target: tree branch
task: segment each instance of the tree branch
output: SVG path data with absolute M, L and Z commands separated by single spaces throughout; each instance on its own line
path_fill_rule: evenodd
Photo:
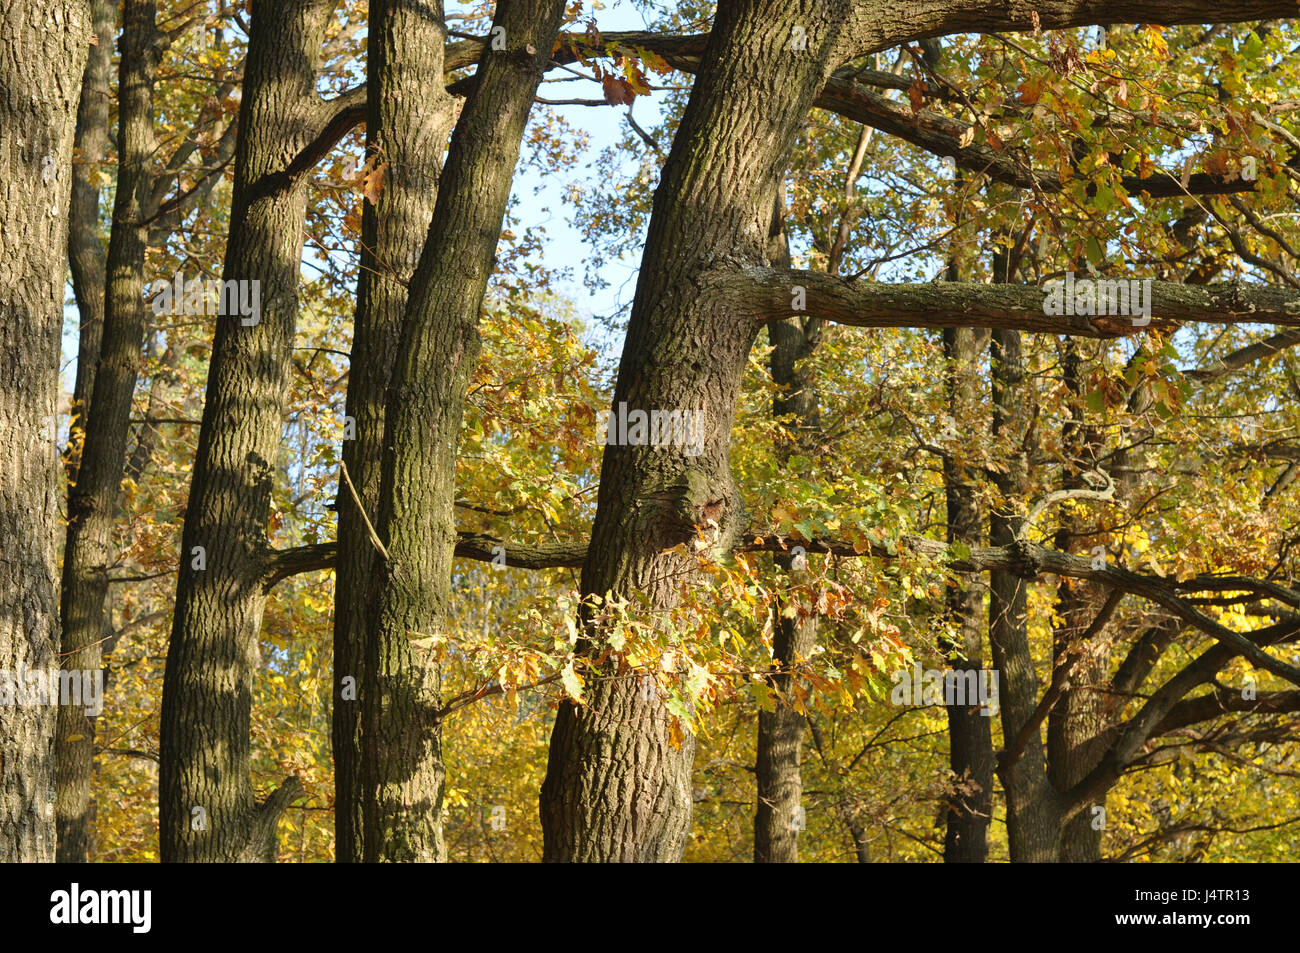
M 1044 306 L 1052 292 L 1036 285 L 954 283 L 889 284 L 840 278 L 812 271 L 774 269 L 733 262 L 714 268 L 706 278 L 714 295 L 758 323 L 791 316 L 795 288 L 803 288 L 807 312 L 817 317 L 856 327 L 965 328 L 995 328 L 1096 338 L 1120 337 L 1143 330 L 1128 315 L 1046 315 Z M 1300 291 L 1277 286 L 1258 284 L 1189 285 L 1153 280 L 1151 290 L 1151 329 L 1186 322 L 1219 324 L 1266 323 L 1300 328 Z
M 1152 737 L 1167 734 L 1187 726 L 1212 719 L 1229 712 L 1266 714 L 1300 711 L 1300 691 L 1284 691 L 1263 693 L 1252 699 L 1243 698 L 1241 691 L 1220 687 L 1207 694 L 1182 701 L 1175 705 L 1153 729 Z

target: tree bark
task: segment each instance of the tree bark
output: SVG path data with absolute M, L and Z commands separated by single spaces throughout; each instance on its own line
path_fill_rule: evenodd
M 946 705 L 949 728 L 949 765 L 953 776 L 946 817 L 944 860 L 949 863 L 984 863 L 987 859 L 987 832 L 991 819 L 994 763 L 989 715 L 982 712 L 977 699 L 966 705 Z M 984 679 L 981 622 L 983 598 L 974 575 L 966 574 L 947 589 L 946 602 L 951 623 L 958 629 L 957 638 L 947 645 L 951 668 L 958 673 L 973 672 L 976 679 Z M 943 332 L 950 414 L 954 420 L 971 420 L 978 404 L 978 357 L 987 334 L 968 329 L 948 329 Z M 977 545 L 983 535 L 983 513 L 967 470 L 951 452 L 943 460 L 947 514 L 947 537 L 949 544 Z
M 306 204 L 304 177 L 292 162 L 315 140 L 329 108 L 316 94 L 317 63 L 335 0 L 255 0 L 240 114 L 232 210 L 223 281 L 260 281 L 260 316 L 249 326 L 240 315 L 218 316 L 192 485 L 185 518 L 176 606 L 165 674 L 161 722 L 160 824 L 163 861 L 273 861 L 277 818 L 302 788 L 292 777 L 260 806 L 255 799 L 250 772 L 251 687 L 265 594 L 267 524 L 298 305 L 297 298 Z M 204 569 L 197 568 L 197 547 L 203 547 Z
M 1015 544 L 1024 521 L 1016 512 L 1023 503 L 1027 482 L 1027 449 L 1024 445 L 1029 422 L 1028 391 L 1019 332 L 997 329 L 992 334 L 993 433 L 1010 439 L 1013 448 L 1006 469 L 994 475 L 1001 499 L 990 515 L 990 543 L 995 546 Z M 1033 717 L 1037 707 L 1039 685 L 1028 640 L 1025 578 L 1015 571 L 995 570 L 990 575 L 989 636 L 995 669 L 1000 672 L 999 699 L 1005 752 Z M 1010 853 L 1012 862 L 1056 862 L 1058 853 L 1059 811 L 1047 776 L 1041 735 L 1035 727 L 1018 757 L 1005 767 L 999 763 L 998 772 L 1007 798 L 1007 824 Z
M 0 672 L 26 690 L 29 671 L 47 676 L 57 670 L 60 643 L 55 536 L 60 520 L 57 498 L 60 465 L 56 424 L 69 205 L 73 175 L 74 122 L 92 23 L 87 0 L 13 0 L 0 6 L 0 225 L 0 535 Z M 48 704 L 20 704 L 6 697 L 0 721 L 0 862 L 48 862 L 55 859 L 54 756 L 55 708 Z
M 113 555 L 114 529 L 119 512 L 133 399 L 141 360 L 146 321 L 143 293 L 151 158 L 154 152 L 153 117 L 153 84 L 162 48 L 156 26 L 156 4 L 150 0 L 125 0 L 123 12 L 118 99 L 118 177 L 107 260 L 104 323 L 77 480 L 69 492 L 68 525 L 62 577 L 63 667 L 80 672 L 100 671 L 102 661 L 101 642 L 106 630 L 104 607 Z M 95 723 L 82 707 L 60 707 L 56 743 L 59 862 L 87 863 L 93 834 L 90 802 Z
M 79 316 L 79 339 L 77 367 L 71 407 L 70 438 L 65 463 L 69 483 L 76 483 L 86 411 L 90 401 L 103 329 L 106 282 L 106 253 L 100 221 L 99 166 L 104 160 L 109 140 L 110 87 L 117 4 L 112 0 L 90 0 L 93 42 L 89 49 L 83 77 L 74 136 L 72 194 L 69 209 L 68 254 L 73 292 Z
M 355 439 L 345 441 L 342 456 L 367 517 L 378 519 L 385 402 L 400 339 L 408 285 L 417 264 L 434 211 L 444 146 L 454 120 L 455 102 L 443 87 L 444 18 L 442 0 L 371 0 L 367 52 L 367 157 L 387 166 L 378 204 L 367 201 L 363 209 L 360 264 L 346 412 L 355 428 Z M 335 602 L 333 740 L 335 771 L 336 860 L 344 863 L 363 859 L 360 696 L 347 688 L 368 685 L 362 669 L 372 609 L 365 595 L 377 553 L 351 493 L 341 491 L 338 498 L 339 548 Z
M 754 825 L 754 863 L 798 863 L 798 833 L 806 817 L 802 810 L 801 757 L 806 718 L 790 704 L 789 694 L 793 681 L 790 668 L 810 656 L 817 639 L 818 617 L 814 607 L 799 598 L 778 600 L 773 607 L 773 673 L 768 678 L 775 706 L 772 711 L 759 710 L 756 745 L 756 771 L 757 795 Z M 769 360 L 771 376 L 779 389 L 773 400 L 773 416 L 779 419 L 793 416 L 801 451 L 807 450 L 808 438 L 819 429 L 818 401 L 812 378 L 798 363 L 810 356 L 818 341 L 821 322 L 812 315 L 796 315 L 767 323 L 772 350 Z M 773 219 L 773 235 L 769 255 L 780 267 L 789 267 L 790 257 L 780 201 Z M 794 586 L 806 574 L 789 554 L 777 554 L 775 564 Z M 790 446 L 777 447 L 778 454 L 789 456 Z
M 498 5 L 493 28 L 501 27 L 504 49 L 484 48 L 475 88 L 456 125 L 423 252 L 411 281 L 397 362 L 387 394 L 378 531 L 387 553 L 374 561 L 367 605 L 372 608 L 360 694 L 362 717 L 363 856 L 366 861 L 440 861 L 446 858 L 442 833 L 441 672 L 432 652 L 414 645 L 411 639 L 445 632 L 452 559 L 457 540 L 454 510 L 456 453 L 466 391 L 479 349 L 478 322 L 528 117 L 564 12 L 564 0 L 504 0 Z
M 681 582 L 695 573 L 695 558 L 675 548 L 696 541 L 699 527 L 725 547 L 744 529 L 743 509 L 729 470 L 728 445 L 743 369 L 758 326 L 704 280 L 710 267 L 724 260 L 766 267 L 772 204 L 796 133 L 828 72 L 829 53 L 849 7 L 845 3 L 759 2 L 722 4 L 655 199 L 614 399 L 636 409 L 702 410 L 703 451 L 690 457 L 680 447 L 606 446 L 596 514 L 581 584 L 582 595 L 629 599 L 638 592 L 648 614 L 663 613 L 679 602 Z M 546 861 L 677 861 L 684 848 L 690 824 L 693 737 L 688 733 L 679 748 L 671 743 L 672 716 L 657 698 L 643 698 L 634 679 L 592 677 L 583 705 L 563 704 L 557 714 L 540 801 Z M 600 634 L 587 611 L 583 627 L 593 642 Z
M 1061 692 L 1047 718 L 1047 770 L 1056 791 L 1066 792 L 1085 777 L 1099 762 L 1106 748 L 1101 688 L 1108 675 L 1110 652 L 1100 614 L 1108 594 L 1096 584 L 1063 578 L 1057 589 L 1056 616 L 1060 621 L 1053 633 L 1055 665 L 1068 664 Z M 1066 340 L 1063 364 L 1064 383 L 1075 400 L 1063 425 L 1062 444 L 1067 455 L 1065 489 L 1083 488 L 1082 472 L 1095 469 L 1103 438 L 1096 427 L 1088 425 L 1080 408 L 1084 393 L 1081 356 L 1073 340 Z M 1090 809 L 1065 822 L 1061 831 L 1060 860 L 1069 863 L 1100 861 L 1102 827 Z M 1090 552 L 1097 536 L 1089 532 L 1079 516 L 1064 514 L 1054 543 L 1059 550 Z M 1104 796 L 1096 806 L 1104 808 Z M 1092 625 L 1099 618 L 1102 626 Z

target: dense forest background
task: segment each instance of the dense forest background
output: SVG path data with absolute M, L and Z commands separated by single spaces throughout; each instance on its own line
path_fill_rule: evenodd
M 0 671 L 103 672 L 103 711 L 0 699 L 0 859 L 88 861 L 1277 861 L 1294 859 L 1300 833 L 1300 496 L 1300 43 L 1294 2 L 828 2 L 616 3 L 517 0 L 443 7 L 441 0 L 13 0 L 0 15 Z M 618 428 L 619 408 L 681 412 L 697 431 L 655 447 Z M 1130 310 L 1107 309 L 1085 292 L 1123 280 Z M 954 699 L 954 684 L 995 690 Z

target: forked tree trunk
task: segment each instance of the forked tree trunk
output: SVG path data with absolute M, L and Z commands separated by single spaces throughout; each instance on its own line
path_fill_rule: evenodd
M 69 490 L 68 525 L 62 577 L 63 668 L 89 673 L 101 669 L 109 568 L 112 563 L 114 529 L 118 516 L 133 400 L 141 359 L 146 322 L 143 294 L 147 231 L 147 206 L 152 180 L 150 164 L 153 153 L 153 84 L 161 50 L 154 0 L 125 0 L 118 89 L 118 177 L 106 271 L 104 325 L 92 392 L 85 414 L 85 435 L 76 484 Z M 59 861 L 87 862 L 93 832 L 90 802 L 95 723 L 82 707 L 60 707 L 56 745 Z
M 581 585 L 582 595 L 646 600 L 642 613 L 660 614 L 678 604 L 683 584 L 695 570 L 695 557 L 676 548 L 699 538 L 699 532 L 726 546 L 743 530 L 743 509 L 729 470 L 728 447 L 743 370 L 759 324 L 710 282 L 710 272 L 766 263 L 772 204 L 795 136 L 823 79 L 848 3 L 775 2 L 720 4 L 697 79 L 658 187 L 614 397 L 631 409 L 700 411 L 704 450 L 692 457 L 680 447 L 606 446 L 597 509 Z M 688 733 L 680 748 L 672 745 L 672 717 L 658 698 L 642 696 L 635 679 L 593 677 L 582 705 L 564 704 L 557 713 L 541 800 L 545 861 L 677 861 L 682 855 L 690 825 L 693 737 Z M 600 634 L 588 612 L 583 620 L 590 639 L 598 641 Z
M 290 162 L 313 140 L 327 108 L 316 93 L 317 63 L 335 0 L 255 0 L 241 106 L 231 218 L 223 280 L 259 283 L 261 313 L 251 325 L 239 314 L 218 316 L 199 442 L 184 526 L 176 606 L 166 668 L 161 719 L 160 828 L 163 861 L 273 861 L 277 818 L 302 789 L 296 778 L 289 779 L 260 805 L 255 798 L 250 771 L 251 688 L 263 608 L 268 515 L 281 436 L 288 367 L 295 331 L 306 202 L 305 177 L 290 170 Z
M 454 119 L 454 101 L 443 87 L 444 12 L 441 0 L 371 0 L 367 49 L 367 157 L 385 166 L 384 185 L 377 204 L 367 201 L 363 209 L 360 264 L 346 412 L 348 428 L 355 427 L 355 439 L 345 439 L 342 457 L 366 513 L 372 521 L 378 517 L 386 394 L 400 339 L 408 288 L 432 220 L 444 146 Z M 341 486 L 338 498 L 338 551 L 334 637 L 333 751 L 335 768 L 336 859 L 342 863 L 362 860 L 361 707 L 357 687 L 367 683 L 363 673 L 364 641 L 372 620 L 367 590 L 377 552 L 350 492 Z
M 485 45 L 472 93 L 453 134 L 426 243 L 411 282 L 397 360 L 387 398 L 378 528 L 387 555 L 374 561 L 368 604 L 372 612 L 360 687 L 364 856 L 367 861 L 439 861 L 446 858 L 442 829 L 443 767 L 440 736 L 441 672 L 432 652 L 413 641 L 445 633 L 456 532 L 454 511 L 456 454 L 466 391 L 479 352 L 478 322 L 527 121 L 564 12 L 564 0 L 501 0 L 492 26 L 503 48 Z
M 28 671 L 47 675 L 57 669 L 60 644 L 55 536 L 60 524 L 58 493 L 60 468 L 56 423 L 75 115 L 92 26 L 87 0 L 12 0 L 0 6 L 0 212 L 0 541 L 0 670 L 26 690 Z M 55 860 L 54 751 L 55 709 L 48 704 L 18 704 L 9 698 L 0 711 L 0 862 L 47 862 Z

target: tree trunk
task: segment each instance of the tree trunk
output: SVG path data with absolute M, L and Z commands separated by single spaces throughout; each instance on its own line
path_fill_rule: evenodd
M 106 253 L 100 221 L 100 188 L 97 181 L 109 142 L 110 88 L 117 5 L 113 0 L 91 0 L 92 31 L 96 42 L 90 45 L 84 71 L 75 129 L 71 200 L 69 210 L 68 253 L 72 285 L 79 318 L 79 343 L 76 375 L 71 407 L 70 438 L 65 463 L 69 483 L 76 483 L 86 411 L 90 402 L 103 329 L 106 285 Z
M 774 624 L 773 667 L 775 671 L 767 680 L 773 691 L 774 711 L 759 711 L 756 745 L 757 798 L 754 825 L 754 861 L 758 863 L 798 863 L 798 830 L 803 827 L 801 757 L 806 718 L 787 702 L 792 682 L 790 667 L 810 656 L 817 637 L 818 615 L 805 599 L 781 600 L 773 608 Z M 773 349 L 769 359 L 772 378 L 780 389 L 773 400 L 773 414 L 777 419 L 792 415 L 801 436 L 809 436 L 819 429 L 818 401 L 812 380 L 797 364 L 812 353 L 819 336 L 820 320 L 807 314 L 768 322 L 769 338 Z M 770 256 L 776 267 L 790 267 L 790 255 L 779 201 L 774 216 Z M 796 584 L 802 572 L 789 555 L 781 554 L 774 562 Z M 791 448 L 782 446 L 777 452 L 788 457 Z
M 994 474 L 1001 499 L 990 515 L 990 545 L 1014 545 L 1024 519 L 1016 513 L 1023 506 L 1027 482 L 1027 452 L 1023 445 L 1030 417 L 1020 332 L 995 329 L 992 334 L 993 426 L 994 436 L 1009 435 L 1013 446 L 1006 471 Z M 1007 570 L 995 570 L 990 573 L 989 636 L 995 669 L 1000 672 L 999 701 L 1003 731 L 1004 752 L 1014 744 L 1033 717 L 1037 707 L 1039 685 L 1028 640 L 1026 596 L 1026 580 Z M 1056 862 L 1060 812 L 1046 774 L 1045 757 L 1040 732 L 1036 727 L 1029 733 L 1021 754 L 998 772 L 1007 798 L 1007 822 L 1010 853 L 1013 862 Z
M 106 630 L 104 607 L 113 552 L 114 528 L 118 517 L 134 393 L 138 375 L 146 323 L 143 293 L 151 158 L 154 152 L 153 119 L 153 84 L 161 50 L 154 0 L 125 0 L 120 48 L 118 127 L 119 168 L 107 264 L 104 325 L 91 399 L 85 417 L 85 437 L 76 484 L 69 492 L 68 526 L 62 577 L 63 667 L 79 672 L 99 672 L 102 662 L 101 642 Z M 62 706 L 59 712 L 56 743 L 58 852 L 59 862 L 88 862 L 93 831 L 89 809 L 94 743 L 94 720 L 82 707 Z
M 1055 665 L 1068 658 L 1069 673 L 1061 693 L 1047 718 L 1047 770 L 1055 790 L 1066 793 L 1096 766 L 1105 748 L 1101 722 L 1101 703 L 1097 691 L 1107 674 L 1109 653 L 1099 633 L 1090 631 L 1091 622 L 1097 617 L 1107 597 L 1102 588 L 1081 580 L 1062 579 L 1058 586 L 1056 613 L 1059 622 L 1052 633 Z M 1085 487 L 1079 472 L 1094 468 L 1102 436 L 1083 420 L 1077 405 L 1071 407 L 1063 427 L 1062 443 L 1066 458 L 1064 489 Z M 1063 862 L 1094 862 L 1100 860 L 1101 826 L 1095 826 L 1091 807 L 1062 824 L 1059 859 Z M 1062 551 L 1089 553 L 1096 537 L 1088 534 L 1079 517 L 1065 512 L 1054 545 Z M 1066 386 L 1076 401 L 1082 401 L 1081 357 L 1073 341 L 1066 340 L 1063 370 Z
M 288 365 L 295 331 L 306 200 L 304 177 L 289 163 L 313 141 L 326 108 L 315 91 L 317 64 L 334 0 L 255 0 L 241 106 L 231 218 L 223 280 L 259 282 L 260 313 L 251 325 L 238 314 L 217 317 L 205 404 L 183 536 L 176 606 L 166 668 L 161 719 L 160 824 L 163 861 L 273 861 L 277 818 L 302 789 L 294 777 L 259 806 L 250 774 L 251 687 L 263 608 L 269 508 L 281 434 Z
M 411 283 L 397 361 L 387 398 L 378 531 L 387 553 L 374 561 L 368 606 L 372 607 L 360 693 L 362 720 L 363 857 L 368 861 L 440 861 L 446 858 L 442 827 L 443 768 L 440 735 L 441 673 L 433 652 L 411 640 L 445 633 L 456 532 L 454 509 L 456 453 L 466 391 L 479 349 L 478 322 L 528 117 L 563 15 L 564 0 L 504 0 L 497 7 L 493 33 L 500 28 L 504 49 L 485 46 L 472 92 L 454 132 L 426 242 Z
M 702 411 L 703 450 L 692 457 L 682 447 L 606 446 L 596 516 L 582 578 L 582 595 L 630 599 L 639 593 L 648 615 L 661 614 L 679 602 L 681 584 L 695 573 L 696 559 L 676 547 L 693 544 L 701 528 L 723 546 L 740 534 L 745 520 L 728 464 L 728 444 L 744 366 L 759 325 L 710 283 L 711 271 L 766 265 L 772 205 L 795 135 L 828 71 L 827 63 L 848 3 L 758 2 L 720 5 L 693 90 L 657 191 L 614 398 L 632 409 Z M 659 699 L 642 697 L 634 679 L 592 678 L 583 705 L 564 704 L 557 713 L 541 802 L 545 861 L 677 861 L 684 848 L 690 824 L 693 736 L 676 748 L 671 741 L 672 717 Z M 589 611 L 583 623 L 592 641 L 600 637 Z
M 946 818 L 944 860 L 949 863 L 984 863 L 987 859 L 987 832 L 991 819 L 994 764 L 989 714 L 981 712 L 978 700 L 968 699 L 969 705 L 946 705 L 950 741 L 949 762 L 953 777 Z M 974 673 L 975 679 L 983 679 L 983 651 L 980 622 L 983 599 L 974 574 L 964 574 L 960 583 L 948 587 L 946 600 L 949 616 L 959 633 L 956 640 L 946 646 L 953 671 Z M 973 420 L 978 402 L 978 357 L 988 334 L 969 329 L 947 329 L 943 332 L 950 414 L 954 420 Z M 980 544 L 984 518 L 966 468 L 950 452 L 944 459 L 948 543 Z M 949 280 L 957 280 L 956 274 L 950 273 Z
M 74 123 L 92 24 L 87 0 L 12 0 L 0 6 L 0 57 L 4 77 L 0 92 L 0 468 L 0 603 L 0 690 L 27 689 L 29 671 L 47 677 L 58 669 L 59 631 L 55 534 L 60 522 L 57 494 L 60 467 L 56 423 L 69 204 L 71 191 Z M 13 696 L 4 698 L 0 726 L 0 862 L 48 862 L 55 859 L 54 756 L 55 709 L 49 704 L 20 704 Z
M 346 411 L 356 435 L 343 443 L 343 459 L 367 516 L 375 520 L 379 510 L 385 400 L 401 334 L 407 291 L 432 219 L 444 146 L 454 119 L 454 100 L 445 91 L 443 81 L 444 18 L 442 0 L 371 0 L 367 52 L 367 155 L 387 166 L 378 205 L 367 201 L 363 209 L 360 266 Z M 361 714 L 356 687 L 366 684 L 362 669 L 372 610 L 365 594 L 377 552 L 351 494 L 341 487 L 338 499 L 338 557 L 335 601 L 333 739 L 335 774 L 336 860 L 353 863 L 362 859 Z

